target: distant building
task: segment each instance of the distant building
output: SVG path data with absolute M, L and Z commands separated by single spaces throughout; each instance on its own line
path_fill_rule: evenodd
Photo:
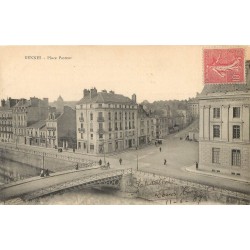
M 116 94 L 112 91 L 108 92 L 104 90 L 98 93 L 96 88 L 88 90 L 84 89 L 83 94 L 83 98 L 77 103 L 76 108 L 77 136 L 77 149 L 81 152 L 93 154 L 99 154 L 110 153 L 138 146 L 136 125 L 137 121 L 137 110 L 136 95 L 133 95 L 131 99 L 120 94 Z
M 55 109 L 50 112 L 49 111 L 48 118 L 46 121 L 46 146 L 52 148 L 61 147 L 65 149 L 70 148 L 75 148 L 76 146 L 76 110 L 71 108 L 72 107 L 64 106 L 63 113 L 57 112 Z
M 26 144 L 34 146 L 44 146 L 44 142 L 42 136 L 41 138 L 42 129 L 45 128 L 46 124 L 45 120 L 41 120 L 35 123 L 34 123 L 26 128 Z
M 0 141 L 3 142 L 13 142 L 13 131 L 12 116 L 12 112 L 13 108 L 17 103 L 20 100 L 16 99 L 9 98 L 6 100 L 1 100 L 0 115 Z
M 44 98 L 43 100 L 33 97 L 29 99 L 31 100 L 21 99 L 19 100 L 17 104 L 13 107 L 13 138 L 16 143 L 25 144 L 29 144 L 26 137 L 26 129 L 31 125 L 41 120 L 45 120 L 47 117 L 49 111 L 48 98 Z
M 199 116 L 199 101 L 197 97 L 195 98 L 193 98 L 189 100 L 187 106 L 188 106 L 188 110 L 190 113 L 191 117 L 196 118 Z
M 64 100 L 60 94 L 59 96 L 56 101 L 55 101 L 51 103 L 50 102 L 50 106 L 54 107 L 58 110 L 57 111 L 62 113 L 64 109 L 64 106 L 67 106 L 73 108 L 74 110 L 77 102 L 78 101 L 64 101 Z
M 199 97 L 200 118 L 199 131 L 199 168 L 210 171 L 250 177 L 250 95 L 250 83 L 246 84 L 217 84 L 205 85 L 202 92 Z
M 150 112 L 145 111 L 144 107 L 141 105 L 138 106 L 137 127 L 138 142 L 138 146 L 139 146 L 151 143 L 156 137 L 156 120 L 150 113 Z

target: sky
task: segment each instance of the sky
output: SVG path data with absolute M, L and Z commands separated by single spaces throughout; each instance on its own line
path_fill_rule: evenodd
M 159 100 L 184 99 L 191 97 L 195 97 L 196 93 L 201 91 L 203 87 L 203 70 L 202 53 L 204 46 L 4 46 L 0 47 L 0 98 L 29 98 L 35 96 L 41 98 L 48 97 L 50 102 L 56 100 L 60 94 L 65 101 L 76 101 L 82 98 L 84 88 L 96 87 L 98 91 L 104 90 L 112 90 L 116 93 L 131 97 L 134 92 L 137 96 L 137 101 L 140 102 L 147 100 L 151 102 Z M 33 59 L 25 59 L 26 56 L 41 56 L 41 60 Z M 246 47 L 246 59 L 250 59 L 250 50 Z M 69 57 L 72 59 L 59 59 L 59 56 L 64 57 Z M 49 59 L 50 56 L 58 59 Z

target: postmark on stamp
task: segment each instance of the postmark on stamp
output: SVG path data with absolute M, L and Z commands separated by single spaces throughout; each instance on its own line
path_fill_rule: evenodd
M 245 83 L 245 52 L 243 48 L 232 48 L 228 49 L 203 49 L 204 71 L 204 84 L 218 84 L 237 83 L 241 84 Z

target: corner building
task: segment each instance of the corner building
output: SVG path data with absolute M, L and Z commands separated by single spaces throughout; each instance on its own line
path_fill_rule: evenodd
M 77 143 L 77 148 L 79 152 L 94 154 L 98 154 L 111 153 L 138 146 L 137 135 L 137 110 L 136 95 L 133 95 L 131 99 L 120 94 L 116 94 L 112 91 L 108 92 L 104 90 L 98 93 L 96 88 L 91 89 L 84 89 L 83 94 L 83 98 L 77 103 L 76 108 Z
M 199 168 L 202 169 L 214 172 L 250 177 L 250 84 L 213 84 L 204 86 L 204 88 L 199 97 L 200 120 L 199 127 Z

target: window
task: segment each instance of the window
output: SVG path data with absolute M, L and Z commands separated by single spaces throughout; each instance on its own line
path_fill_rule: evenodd
M 238 125 L 233 125 L 233 139 L 240 139 L 240 126 Z
M 90 120 L 93 120 L 93 113 L 90 113 Z
M 94 150 L 94 145 L 92 144 L 90 144 L 90 150 Z
M 109 112 L 108 115 L 108 119 L 111 120 L 111 112 Z
M 232 151 L 232 166 L 240 166 L 241 164 L 241 155 L 240 150 L 234 149 Z
M 91 134 L 91 139 L 93 139 L 93 134 Z
M 240 107 L 233 107 L 233 118 L 240 118 Z
M 98 104 L 98 107 L 102 107 L 102 104 Z
M 81 139 L 83 139 L 83 133 L 81 133 Z
M 78 149 L 81 149 L 81 144 L 82 143 L 78 142 Z
M 220 118 L 220 108 L 213 108 L 213 118 Z
M 212 163 L 220 163 L 219 159 L 220 157 L 220 149 L 218 148 L 212 148 Z
M 220 138 L 220 125 L 213 125 L 213 137 L 216 138 Z
M 81 129 L 83 129 L 83 123 L 81 123 Z
M 99 139 L 103 139 L 103 134 L 99 134 Z
M 115 120 L 117 120 L 117 112 L 115 112 Z
M 109 139 L 111 139 L 111 134 L 109 134 Z

